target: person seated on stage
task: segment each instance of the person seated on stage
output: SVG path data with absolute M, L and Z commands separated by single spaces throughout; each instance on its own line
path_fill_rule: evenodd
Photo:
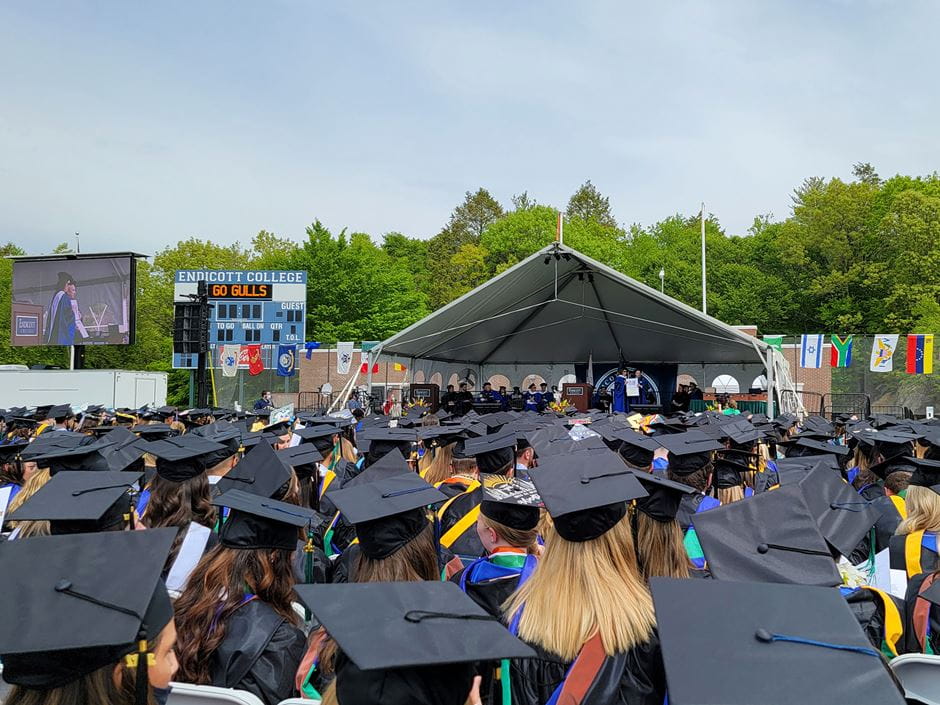
M 497 395 L 499 399 L 501 406 L 501 410 L 508 411 L 510 407 L 510 397 L 505 386 L 500 386 Z
M 464 415 L 472 409 L 473 396 L 468 386 L 467 382 L 461 382 L 455 400 L 455 409 L 454 413 L 457 415 Z
M 556 389 L 553 386 L 553 391 L 549 391 L 547 383 L 543 382 L 540 386 L 540 392 L 542 396 L 542 410 L 552 403 L 556 402 L 556 395 L 552 392 Z
M 680 384 L 677 392 L 673 396 L 671 403 L 672 411 L 676 412 L 681 411 L 688 411 L 690 406 L 691 399 L 688 385 Z
M 485 382 L 482 390 L 480 394 L 480 401 L 487 403 L 499 402 L 500 401 L 497 397 L 497 393 L 493 391 L 490 382 Z
M 440 401 L 441 407 L 450 413 L 454 413 L 454 411 L 456 400 L 456 394 L 454 385 L 450 384 L 447 385 L 445 393 L 441 397 Z
M 524 406 L 525 395 L 523 394 L 518 386 L 514 386 L 512 393 L 510 396 L 510 408 L 514 410 L 522 410 Z
M 701 389 L 697 385 L 694 381 L 693 381 L 688 384 L 689 390 L 689 396 L 690 400 L 703 400 L 703 393 Z
M 528 411 L 539 411 L 542 404 L 542 394 L 538 392 L 535 383 L 531 383 L 529 387 L 524 399 L 524 408 Z

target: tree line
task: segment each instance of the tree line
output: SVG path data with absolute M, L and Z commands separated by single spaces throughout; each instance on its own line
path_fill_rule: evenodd
M 940 175 L 880 177 L 869 164 L 855 164 L 852 180 L 808 178 L 793 191 L 791 213 L 784 219 L 758 214 L 746 233 L 728 233 L 714 214 L 706 214 L 708 312 L 730 325 L 755 324 L 764 334 L 940 332 Z M 295 269 L 308 271 L 307 339 L 327 344 L 342 340 L 382 340 L 549 244 L 555 236 L 558 209 L 523 192 L 504 205 L 483 188 L 465 194 L 439 232 L 427 240 L 392 231 L 375 238 L 368 233 L 333 231 L 316 219 L 299 240 L 261 230 L 246 244 L 219 245 L 197 237 L 182 240 L 137 265 L 137 343 L 127 346 L 86 348 L 87 367 L 170 371 L 173 280 L 175 269 Z M 700 213 L 675 214 L 651 225 L 619 223 L 608 199 L 589 180 L 571 196 L 565 209 L 565 244 L 656 289 L 663 269 L 665 293 L 693 307 L 700 308 Z M 0 359 L 4 363 L 68 365 L 64 348 L 14 348 L 9 345 L 10 307 L 0 307 Z M 11 301 L 12 261 L 0 258 L 0 294 Z M 188 373 L 171 374 L 171 397 L 179 400 L 187 384 Z M 26 254 L 24 243 L 10 242 L 0 248 L 0 255 Z

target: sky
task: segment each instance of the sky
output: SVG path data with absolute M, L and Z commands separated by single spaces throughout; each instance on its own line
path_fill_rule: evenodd
M 316 218 L 332 230 L 365 231 L 377 239 L 391 230 L 426 239 L 439 231 L 466 191 L 484 187 L 505 205 L 523 190 L 539 202 L 563 208 L 571 194 L 588 178 L 606 195 L 619 222 L 649 224 L 676 213 L 696 214 L 702 200 L 729 233 L 744 234 L 757 214 L 789 215 L 792 191 L 810 176 L 850 178 L 854 162 L 869 161 L 881 175 L 933 173 L 940 163 L 940 98 L 935 31 L 940 22 L 940 3 L 924 0 L 667 1 L 663 2 L 524 0 L 328 2 L 324 0 L 213 0 L 130 3 L 119 0 L 0 2 L 0 242 L 11 241 L 38 255 L 80 232 L 82 252 L 126 250 L 153 253 L 191 235 L 221 243 L 246 242 L 261 228 L 298 240 Z

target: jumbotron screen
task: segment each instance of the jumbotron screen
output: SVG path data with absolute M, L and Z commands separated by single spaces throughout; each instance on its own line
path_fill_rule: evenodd
M 11 328 L 11 343 L 20 346 L 49 345 L 123 345 L 133 343 L 135 331 L 135 256 L 129 252 L 106 256 L 84 255 L 60 257 L 14 259 Z

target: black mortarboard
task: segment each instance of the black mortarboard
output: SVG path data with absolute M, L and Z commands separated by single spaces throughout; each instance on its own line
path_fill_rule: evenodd
M 162 478 L 175 482 L 182 482 L 197 476 L 210 467 L 206 461 L 227 447 L 193 434 L 181 436 L 148 443 L 144 450 L 156 456 L 156 471 Z
M 131 502 L 129 491 L 133 489 L 142 474 L 138 472 L 84 471 L 73 471 L 55 475 L 8 518 L 13 521 L 49 521 L 52 534 L 88 533 L 108 530 L 120 525 L 126 526 L 130 520 Z
M 658 440 L 626 428 L 620 428 L 607 434 L 620 443 L 618 451 L 622 458 L 632 466 L 639 468 L 647 468 L 652 464 L 655 451 L 662 446 Z
M 660 444 L 668 450 L 668 456 L 669 470 L 676 475 L 688 475 L 705 467 L 712 459 L 712 451 L 724 448 L 718 441 L 699 430 L 694 430 L 682 433 L 662 436 L 658 437 Z
M 305 443 L 299 445 L 276 451 L 277 457 L 284 463 L 294 469 L 296 475 L 301 479 L 314 476 L 317 472 L 317 464 L 323 460 L 323 455 L 313 444 Z
M 70 471 L 85 470 L 92 471 L 110 469 L 105 453 L 113 445 L 109 438 L 95 439 L 89 436 L 84 436 L 90 442 L 79 445 L 71 445 L 71 440 L 63 447 L 50 446 L 42 455 L 34 455 L 30 459 L 35 461 L 39 467 L 49 467 L 50 475 L 54 475 L 62 471 Z M 55 432 L 57 436 L 61 432 Z
M 756 495 L 745 501 L 735 502 L 695 515 L 695 529 L 710 571 L 718 580 L 751 580 L 763 582 L 787 582 L 834 587 L 842 582 L 830 551 L 805 502 L 799 487 L 790 486 Z
M 289 484 L 291 479 L 291 471 L 278 456 L 271 446 L 264 442 L 255 446 L 230 470 L 217 482 L 217 489 L 221 494 L 231 489 L 237 489 L 267 498 L 283 497 L 286 492 L 285 485 Z
M 744 460 L 729 454 L 727 450 L 722 453 L 716 455 L 715 459 L 714 478 L 714 484 L 717 489 L 728 489 L 734 487 L 743 485 L 744 481 L 741 473 L 746 472 L 752 469 Z
M 13 461 L 19 453 L 30 444 L 24 440 L 18 442 L 14 439 L 9 442 L 0 443 L 0 463 L 8 463 Z
M 559 535 L 568 541 L 581 542 L 595 539 L 607 532 L 625 516 L 627 502 L 647 494 L 635 476 L 616 455 L 606 449 L 599 451 L 592 451 L 565 456 L 552 456 L 546 459 L 530 474 Z
M 80 433 L 61 431 L 43 433 L 31 441 L 28 448 L 21 451 L 21 459 L 26 460 L 32 460 L 43 455 L 66 448 L 72 448 L 93 443 L 95 439 Z
M 910 457 L 900 456 L 891 457 L 878 463 L 869 466 L 869 470 L 882 480 L 886 479 L 889 474 L 896 472 L 908 472 L 912 473 L 916 471 L 917 467 Z
M 818 466 L 801 479 L 799 484 L 806 504 L 814 518 L 821 533 L 829 544 L 842 555 L 848 557 L 875 523 L 880 519 L 881 512 L 864 499 L 835 472 L 825 467 Z
M 33 689 L 48 689 L 64 686 L 94 671 L 116 663 L 139 648 L 139 640 L 148 640 L 147 650 L 174 613 L 160 575 L 177 532 L 175 528 L 153 530 L 37 537 L 0 543 L 0 594 L 5 595 L 0 607 L 0 654 L 5 682 Z M 146 655 L 139 657 L 137 675 L 146 679 Z
M 357 441 L 362 441 L 362 445 L 368 447 L 368 464 L 372 463 L 391 451 L 397 450 L 404 456 L 409 454 L 412 444 L 417 442 L 417 429 L 374 427 L 357 434 Z
M 533 483 L 518 478 L 514 479 L 491 475 L 485 478 L 480 509 L 481 514 L 494 521 L 514 529 L 525 531 L 533 529 L 539 524 L 541 499 Z
M 169 437 L 173 437 L 179 435 L 177 431 L 167 424 L 163 423 L 152 423 L 148 424 L 141 424 L 131 427 L 131 432 L 138 434 L 146 440 L 150 441 L 161 440 Z
M 535 654 L 532 649 L 514 637 L 496 618 L 489 615 L 452 582 L 419 581 L 339 584 L 305 584 L 295 586 L 298 595 L 346 656 L 361 671 L 381 671 L 383 676 L 394 669 L 487 661 L 505 658 L 533 658 Z M 338 686 L 339 701 L 359 703 L 360 699 L 344 700 L 344 688 L 357 688 L 356 682 L 343 685 L 343 675 L 340 670 Z M 460 692 L 459 703 L 465 701 L 466 693 Z M 370 702 L 388 702 L 381 697 Z
M 214 499 L 213 504 L 218 506 L 227 507 L 231 510 L 219 533 L 220 542 L 225 547 L 239 549 L 272 549 L 295 550 L 298 542 L 298 528 L 306 525 L 316 517 L 316 513 L 311 509 L 261 496 L 233 488 Z
M 916 468 L 909 481 L 909 485 L 927 487 L 940 494 L 940 460 L 934 460 L 914 458 L 906 458 L 906 460 L 912 463 Z
M 639 473 L 634 474 L 649 495 L 636 499 L 636 509 L 659 522 L 669 522 L 675 520 L 679 507 L 684 496 L 697 493 L 695 489 L 686 485 L 661 478 L 650 473 Z
M 734 443 L 740 446 L 749 445 L 757 441 L 761 435 L 759 431 L 749 422 L 743 419 L 739 419 L 721 426 L 723 437 L 729 438 Z
M 771 422 L 774 426 L 785 430 L 791 428 L 796 425 L 798 421 L 798 417 L 793 414 L 785 413 L 774 418 Z
M 400 453 L 389 453 L 383 456 L 353 477 L 348 477 L 342 486 L 344 489 L 350 487 L 391 477 L 396 475 L 407 474 L 414 475 L 414 472 Z
M 830 705 L 834 703 L 852 703 L 856 705 L 904 705 L 905 701 L 878 651 L 872 647 L 845 600 L 837 590 L 817 587 L 677 579 L 655 577 L 650 581 L 671 705 L 701 705 L 705 703 L 727 705 Z
M 802 425 L 804 429 L 812 432 L 830 437 L 835 433 L 835 428 L 832 423 L 822 417 L 817 415 L 807 417 L 804 421 Z
M 46 418 L 56 420 L 68 418 L 73 415 L 72 407 L 68 404 L 61 404 L 50 407 L 46 414 Z
M 516 440 L 515 430 L 506 429 L 495 433 L 465 440 L 463 452 L 466 457 L 476 457 L 478 470 L 482 473 L 492 473 L 504 470 L 513 463 Z
M 845 456 L 850 453 L 850 449 L 846 446 L 833 444 L 811 437 L 801 436 L 778 442 L 778 444 L 785 447 L 785 453 L 787 457 L 800 457 L 809 455 L 828 454 L 840 456 Z
M 374 482 L 366 482 L 331 492 L 329 496 L 348 522 L 355 525 L 361 549 L 364 555 L 377 559 L 391 555 L 418 535 L 429 524 L 425 506 L 446 500 L 447 496 L 413 473 L 392 475 Z
M 294 433 L 302 439 L 301 446 L 305 443 L 309 443 L 313 445 L 323 454 L 331 452 L 334 445 L 332 437 L 340 432 L 330 424 L 317 424 L 294 430 Z

